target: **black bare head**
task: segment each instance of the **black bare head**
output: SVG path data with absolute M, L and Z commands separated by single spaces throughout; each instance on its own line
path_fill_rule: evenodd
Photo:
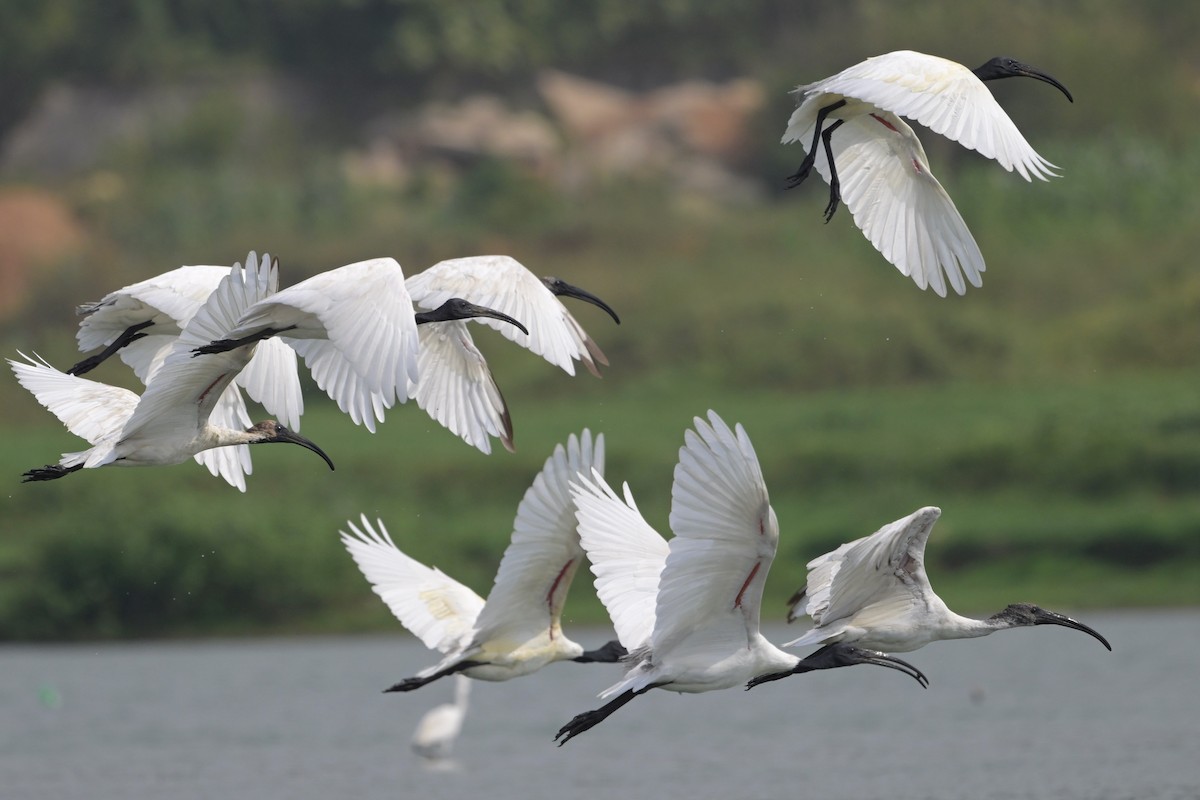
M 611 640 L 599 648 L 585 651 L 579 656 L 572 659 L 575 663 L 615 663 L 620 661 L 628 655 L 627 651 L 618 640 Z
M 1003 56 L 996 56 L 972 71 L 981 81 L 995 80 L 1013 77 L 1027 77 L 1042 81 L 1056 87 L 1066 96 L 1069 101 L 1073 102 L 1073 97 L 1067 88 L 1056 79 L 1047 73 L 1009 57 Z
M 312 441 L 291 431 L 281 424 L 274 420 L 266 420 L 248 428 L 246 432 L 256 437 L 246 443 L 250 444 L 271 443 L 293 443 L 306 448 L 318 454 L 328 465 L 331 471 L 334 470 L 334 464 L 324 451 Z
M 541 280 L 548 289 L 555 295 L 572 297 L 594 305 L 604 310 L 613 318 L 616 323 L 620 324 L 619 316 L 610 306 L 594 294 L 566 282 L 559 278 L 551 276 L 544 276 Z
M 423 324 L 481 317 L 487 317 L 507 322 L 513 325 L 528 336 L 528 329 L 512 317 L 496 310 L 477 305 L 461 298 L 450 298 L 439 307 L 431 311 L 418 312 L 414 315 L 417 324 Z
M 1107 639 L 1093 629 L 1065 615 L 1043 609 L 1033 604 L 1027 603 L 1016 603 L 1010 605 L 990 618 L 998 623 L 1000 627 L 1019 627 L 1048 624 L 1059 625 L 1084 632 L 1095 638 L 1111 652 L 1112 648 Z

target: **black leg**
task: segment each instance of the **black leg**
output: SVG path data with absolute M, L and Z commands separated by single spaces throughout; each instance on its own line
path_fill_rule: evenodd
M 779 680 L 794 674 L 794 671 L 787 671 L 758 676 L 747 682 L 746 687 L 747 691 L 763 683 Z
M 266 328 L 256 333 L 237 339 L 226 339 L 216 340 L 206 345 L 198 347 L 193 350 L 193 357 L 205 354 L 212 354 L 230 351 L 242 346 L 264 340 L 297 327 L 293 325 L 282 329 Z
M 825 211 L 825 223 L 829 222 L 837 208 L 840 198 L 840 184 L 837 174 L 836 166 L 832 151 L 830 138 L 833 132 L 845 122 L 839 119 L 822 134 L 822 138 L 830 173 L 830 199 Z
M 58 479 L 83 468 L 83 464 L 81 463 L 71 467 L 65 467 L 61 465 L 47 465 L 42 468 L 37 468 L 29 470 L 24 473 L 22 482 L 43 481 Z
M 815 123 L 812 141 L 805 158 L 796 172 L 786 178 L 786 188 L 791 189 L 801 184 L 809 175 L 815 163 L 816 153 L 825 119 L 829 113 L 844 106 L 847 102 L 843 99 L 820 109 Z
M 466 660 L 459 662 L 429 676 L 425 677 L 413 677 L 407 678 L 385 690 L 384 693 L 412 691 L 441 678 L 483 664 L 479 662 Z
M 129 327 L 101 352 L 80 361 L 67 370 L 67 374 L 80 375 L 87 373 L 130 343 L 148 335 L 139 331 L 153 324 L 153 320 L 148 320 Z
M 663 684 L 653 684 L 638 690 L 627 690 L 600 708 L 578 714 L 558 731 L 554 740 L 561 746 L 575 736 L 597 725 L 618 709 L 629 702 L 635 697 Z

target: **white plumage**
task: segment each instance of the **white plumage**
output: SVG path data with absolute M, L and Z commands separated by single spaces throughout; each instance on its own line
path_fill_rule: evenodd
M 435 568 L 424 565 L 400 551 L 380 521 L 377 531 L 363 515 L 361 529 L 350 521 L 350 533 L 342 531 L 342 541 L 374 589 L 401 622 L 428 647 L 445 654 L 441 661 L 390 689 L 406 692 L 449 674 L 460 673 L 476 679 L 500 681 L 531 673 L 556 660 L 615 660 L 611 646 L 588 652 L 562 634 L 560 613 L 575 572 L 583 558 L 568 487 L 569 480 L 581 470 L 604 470 L 603 435 L 594 439 L 586 428 L 578 438 L 571 434 L 566 448 L 559 444 L 521 501 L 514 521 L 512 539 L 503 556 L 487 603 L 470 589 Z
M 923 681 L 916 669 L 882 655 L 845 648 L 826 651 L 803 661 L 768 642 L 758 629 L 762 592 L 778 544 L 779 530 L 753 446 L 740 424 L 733 431 L 711 410 L 707 421 L 694 418 L 695 431 L 687 430 L 674 475 L 670 525 L 676 536 L 666 543 L 640 516 L 626 484 L 624 503 L 597 472 L 572 484 L 582 544 L 590 560 L 598 594 L 609 611 L 622 644 L 629 652 L 626 677 L 601 693 L 600 698 L 615 698 L 599 709 L 579 714 L 557 733 L 560 745 L 592 727 L 635 697 L 653 688 L 692 693 L 724 689 L 759 678 L 870 662 L 901 669 Z
M 594 304 L 618 319 L 610 307 L 592 294 L 554 278 L 539 278 L 510 256 L 494 255 L 445 260 L 407 279 L 406 286 L 417 308 L 434 309 L 453 296 L 493 309 L 525 322 L 528 333 L 495 318 L 480 317 L 475 320 L 496 330 L 504 336 L 574 376 L 574 361 L 580 361 L 593 375 L 600 376 L 596 363 L 608 365 L 605 355 L 557 297 L 564 294 Z M 420 328 L 420 382 L 408 388 L 420 407 L 446 427 L 486 454 L 490 452 L 490 437 L 499 438 L 507 450 L 513 450 L 513 432 L 510 414 L 483 355 L 477 350 L 465 320 Z
M 953 61 L 911 51 L 899 51 L 867 59 L 827 79 L 797 87 L 798 108 L 792 113 L 782 143 L 799 141 L 809 154 L 795 175 L 790 177 L 790 187 L 802 183 L 813 165 L 832 187 L 825 219 L 831 218 L 840 196 L 828 158 L 831 152 L 840 184 L 840 195 L 865 237 L 903 274 L 910 276 L 921 289 L 930 288 L 945 297 L 947 280 L 958 294 L 965 293 L 965 279 L 978 288 L 985 266 L 983 256 L 951 199 L 931 172 L 925 152 L 911 127 L 901 117 L 910 118 L 1029 179 L 1053 177 L 1056 167 L 1034 151 L 982 81 L 1019 76 L 1031 77 L 1053 84 L 1071 98 L 1070 93 L 1052 76 L 1008 58 L 995 58 L 973 71 Z M 830 152 L 819 144 L 823 134 Z M 836 122 L 819 130 L 827 120 Z
M 808 632 L 783 646 L 803 646 L 847 643 L 894 652 L 912 651 L 936 640 L 980 637 L 998 630 L 1041 624 L 1055 624 L 1086 632 L 1111 649 L 1107 641 L 1096 631 L 1068 617 L 1025 603 L 1013 604 L 984 621 L 963 617 L 950 610 L 932 589 L 924 565 L 924 552 L 930 534 L 942 511 L 935 507 L 926 507 L 886 525 L 873 534 L 845 544 L 809 562 L 806 587 L 791 598 L 788 622 L 808 613 L 814 624 Z
M 78 375 L 85 374 L 115 352 L 146 385 L 169 353 L 183 329 L 232 268 L 221 266 L 193 265 L 180 267 L 109 293 L 99 301 L 79 306 L 78 312 L 82 317 L 76 336 L 80 351 L 85 353 L 104 348 L 101 353 L 79 362 L 66 372 Z M 298 431 L 304 403 L 297 374 L 295 353 L 281 341 L 267 340 L 260 344 L 246 367 L 224 391 L 229 397 L 222 400 L 241 411 L 236 418 L 248 420 L 237 386 L 245 388 L 251 396 L 288 427 Z M 272 270 L 268 293 L 277 291 L 277 272 Z M 253 252 L 247 258 L 247 269 L 253 271 L 257 258 Z M 271 255 L 264 253 L 263 262 L 270 263 Z

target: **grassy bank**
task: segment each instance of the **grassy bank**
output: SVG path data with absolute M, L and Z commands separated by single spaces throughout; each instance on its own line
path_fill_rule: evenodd
M 105 470 L 74 475 L 53 484 L 15 485 L 19 471 L 73 446 L 68 434 L 44 426 L 7 431 L 0 472 L 14 479 L 3 499 L 10 532 L 0 548 L 0 628 L 8 638 L 123 636 L 278 630 L 357 630 L 393 624 L 338 543 L 337 527 L 362 512 L 383 518 L 402 548 L 486 593 L 522 493 L 556 442 L 586 425 L 607 435 L 609 481 L 629 480 L 646 518 L 665 532 L 672 470 L 684 428 L 708 407 L 746 425 L 758 451 L 784 534 L 765 598 L 767 614 L 778 615 L 788 594 L 802 582 L 807 559 L 928 503 L 945 511 L 929 547 L 929 574 L 950 604 L 982 612 L 1019 599 L 1070 608 L 1200 603 L 1200 496 L 1200 419 L 1194 410 L 1194 380 L 1186 374 L 1127 375 L 1051 387 L 965 385 L 796 393 L 710 385 L 678 375 L 672 380 L 629 382 L 561 377 L 552 393 L 521 391 L 511 399 L 520 451 L 483 457 L 435 426 L 416 408 L 400 408 L 373 437 L 319 401 L 305 416 L 304 433 L 325 446 L 339 467 L 330 474 L 316 458 L 294 448 L 258 448 L 247 495 L 240 495 L 193 464 L 155 470 Z M 573 593 L 568 614 L 579 621 L 598 621 L 604 614 L 583 579 Z

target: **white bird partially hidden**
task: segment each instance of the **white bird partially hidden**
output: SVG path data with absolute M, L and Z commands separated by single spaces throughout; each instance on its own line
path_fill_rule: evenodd
M 619 317 L 608 304 L 593 294 L 553 276 L 540 278 L 510 256 L 494 255 L 445 260 L 407 279 L 405 284 L 417 308 L 433 309 L 455 296 L 524 320 L 528 327 L 527 333 L 489 317 L 475 319 L 574 376 L 574 361 L 580 361 L 594 376 L 601 377 L 596 364 L 609 365 L 606 356 L 558 298 L 573 297 L 601 308 L 619 324 Z M 446 427 L 486 454 L 491 452 L 491 438 L 499 438 L 505 449 L 514 450 L 511 414 L 482 354 L 475 345 L 465 320 L 420 328 L 419 382 L 411 390 L 419 406 Z
M 425 566 L 399 550 L 380 521 L 378 532 L 363 515 L 361 530 L 351 521 L 349 533 L 341 531 L 342 541 L 373 588 L 402 623 L 427 646 L 444 654 L 441 661 L 385 691 L 411 691 L 450 674 L 461 674 L 480 680 L 501 681 L 529 674 L 554 661 L 614 662 L 626 653 L 613 641 L 591 652 L 566 637 L 561 628 L 561 613 L 573 576 L 584 556 L 580 547 L 568 483 L 580 470 L 604 469 L 603 435 L 594 439 L 586 428 L 578 438 L 572 433 L 565 449 L 560 443 L 521 500 L 509 542 L 487 600 L 435 568 Z
M 193 265 L 181 267 L 108 293 L 101 300 L 79 306 L 76 311 L 82 318 L 76 336 L 80 352 L 101 351 L 78 362 L 65 372 L 82 376 L 116 353 L 146 385 L 170 352 L 183 329 L 232 268 L 224 266 Z M 226 389 L 222 403 L 234 407 L 236 418 L 250 422 L 237 387 L 245 388 L 252 397 L 290 429 L 299 430 L 303 404 L 294 351 L 280 340 L 267 340 L 260 344 L 246 367 Z M 247 257 L 246 270 L 256 270 L 257 256 L 252 252 Z M 273 270 L 269 294 L 276 291 L 277 271 Z M 270 254 L 264 254 L 263 261 L 271 262 Z
M 224 338 L 204 344 L 193 351 L 199 354 L 219 353 L 278 335 L 303 358 L 318 386 L 325 391 L 352 420 L 373 432 L 389 407 L 407 401 L 412 386 L 418 385 L 418 324 L 459 320 L 477 316 L 489 316 L 525 330 L 521 323 L 505 314 L 453 297 L 431 311 L 415 312 L 400 265 L 390 256 L 359 262 L 324 272 L 270 295 L 247 310 Z
M 1037 154 L 984 85 L 985 81 L 1021 76 L 1048 82 L 1074 101 L 1069 91 L 1049 74 L 1006 57 L 995 57 L 973 71 L 953 61 L 912 51 L 898 51 L 870 58 L 824 80 L 795 88 L 799 106 L 792 114 L 781 142 L 800 142 L 808 153 L 797 171 L 788 178 L 788 189 L 805 181 L 814 165 L 830 186 L 830 199 L 824 214 L 828 223 L 840 200 L 848 207 L 857 226 L 886 259 L 923 289 L 928 287 L 945 297 L 947 280 L 958 294 L 966 293 L 964 279 L 979 288 L 985 267 L 981 251 L 951 199 L 931 172 L 922 144 L 902 117 L 908 117 L 1019 174 L 1027 180 L 1053 177 L 1056 167 Z
M 431 762 L 443 761 L 451 757 L 455 743 L 462 729 L 468 708 L 468 703 L 471 681 L 461 673 L 454 676 L 454 702 L 439 705 L 424 714 L 416 727 L 411 742 L 411 747 L 416 754 Z
M 249 362 L 256 348 L 252 343 L 212 357 L 194 358 L 193 347 L 226 335 L 244 310 L 272 291 L 276 264 L 265 260 L 249 271 L 236 264 L 183 329 L 172 351 L 152 377 L 142 395 L 58 371 L 43 360 L 26 357 L 26 362 L 8 360 L 20 383 L 73 432 L 93 445 L 89 450 L 64 454 L 59 463 L 25 472 L 25 482 L 56 479 L 81 469 L 108 466 L 141 466 L 175 464 L 217 448 L 217 457 L 228 457 L 216 471 L 244 492 L 244 475 L 250 471 L 250 462 L 241 445 L 280 442 L 299 444 L 319 454 L 333 470 L 331 459 L 315 444 L 270 419 L 242 431 L 214 422 L 214 412 L 226 387 Z
M 1013 604 L 983 620 L 961 616 L 951 611 L 932 589 L 924 567 L 925 548 L 932 528 L 942 512 L 937 507 L 926 507 L 886 525 L 873 534 L 845 544 L 809 562 L 807 584 L 790 599 L 789 622 L 807 613 L 815 624 L 807 633 L 783 646 L 801 646 L 846 643 L 893 652 L 909 652 L 937 640 L 981 637 L 1000 630 L 1050 623 L 1086 632 L 1111 650 L 1108 641 L 1095 630 L 1071 618 L 1027 603 Z
M 614 698 L 599 709 L 578 714 L 555 737 L 560 745 L 594 726 L 634 698 L 656 687 L 689 694 L 729 688 L 766 674 L 792 674 L 864 663 L 899 669 L 925 685 L 924 675 L 911 665 L 887 655 L 840 645 L 826 648 L 803 660 L 774 646 L 760 634 L 759 620 L 762 592 L 777 547 L 779 530 L 754 449 L 741 424 L 733 431 L 711 410 L 708 421 L 694 418 L 695 431 L 687 430 L 674 475 L 670 524 L 675 536 L 667 543 L 639 514 L 627 484 L 623 503 L 597 472 L 572 484 L 582 544 L 590 560 L 598 595 L 608 610 L 622 645 L 629 651 L 625 678 L 599 695 Z

